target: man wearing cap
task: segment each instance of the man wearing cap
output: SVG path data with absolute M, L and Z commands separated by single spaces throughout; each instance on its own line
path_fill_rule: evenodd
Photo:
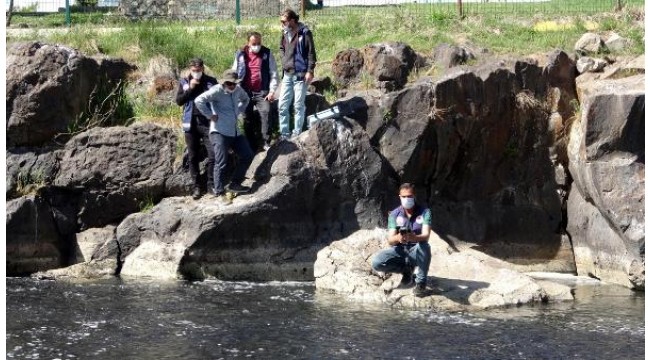
M 214 180 L 214 194 L 227 204 L 231 201 L 225 197 L 224 178 L 227 161 L 228 150 L 232 149 L 238 156 L 238 161 L 232 176 L 228 190 L 238 193 L 246 192 L 250 189 L 242 185 L 246 171 L 252 160 L 253 153 L 247 140 L 238 128 L 237 123 L 239 115 L 244 112 L 249 102 L 249 98 L 245 91 L 238 84 L 239 80 L 235 71 L 226 69 L 221 78 L 221 84 L 214 86 L 209 90 L 198 96 L 195 100 L 195 104 L 199 111 L 210 120 L 210 139 L 215 153 Z
M 200 113 L 198 109 L 194 106 L 194 101 L 199 95 L 218 83 L 216 79 L 203 73 L 204 69 L 203 59 L 195 58 L 189 61 L 190 74 L 180 80 L 179 87 L 176 96 L 176 102 L 179 106 L 183 106 L 182 126 L 188 151 L 189 169 L 194 183 L 193 188 L 192 197 L 196 200 L 201 197 L 201 193 L 199 163 L 199 153 L 202 145 L 205 147 L 208 156 L 207 169 L 207 184 L 208 192 L 214 186 L 213 182 L 214 162 L 214 152 L 209 137 L 209 129 L 210 123 L 208 119 Z
M 431 250 L 428 242 L 431 226 L 431 211 L 427 208 L 416 203 L 415 198 L 415 186 L 409 183 L 405 183 L 400 186 L 399 195 L 401 205 L 389 213 L 388 221 L 388 243 L 392 248 L 379 251 L 372 259 L 372 268 L 377 271 L 402 274 L 401 286 L 409 286 L 415 279 L 414 295 L 418 297 L 427 296 L 426 285 L 428 272 L 431 259 Z M 414 276 L 414 267 L 419 268 Z

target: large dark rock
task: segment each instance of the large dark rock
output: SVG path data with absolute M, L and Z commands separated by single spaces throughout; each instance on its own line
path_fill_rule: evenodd
M 470 246 L 507 261 L 519 269 L 571 272 L 575 270 L 569 240 L 563 232 L 566 178 L 561 175 L 566 167 L 548 154 L 555 145 L 555 139 L 548 131 L 550 105 L 546 101 L 552 88 L 541 75 L 543 70 L 533 64 L 515 64 L 514 68 L 489 65 L 469 71 L 454 71 L 436 82 L 425 79 L 401 91 L 385 95 L 379 102 L 380 111 L 369 106 L 366 129 L 370 132 L 371 142 L 387 160 L 399 181 L 415 182 L 421 200 L 429 203 L 434 213 L 434 228 L 443 238 L 459 247 Z M 541 77 L 533 81 L 535 74 Z
M 465 64 L 470 60 L 475 59 L 475 56 L 471 50 L 465 47 L 456 46 L 448 44 L 440 44 L 433 49 L 433 62 L 442 69 L 446 69 Z
M 628 270 L 633 267 L 637 272 L 644 271 L 638 264 L 644 263 L 645 223 L 644 207 L 645 159 L 644 131 L 645 127 L 645 103 L 644 74 L 617 80 L 603 80 L 585 84 L 581 87 L 582 101 L 582 115 L 572 126 L 569 147 L 569 169 L 574 181 L 574 205 L 569 210 L 569 230 L 575 247 L 589 250 L 576 253 L 576 260 L 579 274 L 590 273 L 605 280 L 637 288 L 644 288 L 644 275 Z
M 160 200 L 165 190 L 165 182 L 171 173 L 176 149 L 176 137 L 173 130 L 159 127 L 151 124 L 145 124 L 128 127 L 95 128 L 77 135 L 66 144 L 60 159 L 59 170 L 53 183 L 55 186 L 78 191 L 79 203 L 78 223 L 82 229 L 107 225 Z
M 7 266 L 7 275 L 12 276 L 28 274 L 33 272 L 66 266 L 72 250 L 66 240 L 60 235 L 49 204 L 41 197 L 30 195 L 7 202 L 6 252 Z
M 40 148 L 15 148 L 7 150 L 6 194 L 8 199 L 16 198 L 33 191 L 44 185 L 51 184 L 55 176 L 58 169 L 58 157 L 60 152 L 52 149 Z
M 84 56 L 74 49 L 59 45 L 53 45 L 35 42 L 13 44 L 7 51 L 7 97 L 6 101 L 7 131 L 7 147 L 41 145 L 51 140 L 58 134 L 69 132 L 70 127 L 74 127 L 80 116 L 88 107 L 93 92 L 119 82 L 132 67 L 120 60 L 99 59 L 101 65 L 95 60 Z
M 364 61 L 364 70 L 376 80 L 376 84 L 378 88 L 388 92 L 402 89 L 408 80 L 408 76 L 418 58 L 416 53 L 409 45 L 398 42 L 384 43 L 369 45 L 362 49 Z
M 253 194 L 236 197 L 232 205 L 226 206 L 220 204 L 213 198 L 204 198 L 197 202 L 184 198 L 167 198 L 149 212 L 130 215 L 117 227 L 117 238 L 123 263 L 122 276 L 179 277 L 200 278 L 211 276 L 227 279 L 294 280 L 313 279 L 313 266 L 317 251 L 333 240 L 344 237 L 361 228 L 372 228 L 384 222 L 383 200 L 386 188 L 381 159 L 370 147 L 368 139 L 361 127 L 350 120 L 323 120 L 294 142 L 282 141 L 256 160 L 257 166 L 249 172 L 255 179 Z
M 347 49 L 337 53 L 332 63 L 332 70 L 336 83 L 341 86 L 346 86 L 353 81 L 358 80 L 358 78 L 364 65 L 363 53 L 357 49 Z

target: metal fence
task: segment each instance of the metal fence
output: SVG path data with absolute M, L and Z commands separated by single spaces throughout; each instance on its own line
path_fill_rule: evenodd
M 278 16 L 280 12 L 286 8 L 292 8 L 307 18 L 311 16 L 328 17 L 342 17 L 352 14 L 367 14 L 371 16 L 381 16 L 382 12 L 397 11 L 417 16 L 456 15 L 463 17 L 494 15 L 512 15 L 516 16 L 578 14 L 590 14 L 613 11 L 629 6 L 643 7 L 644 0 L 6 0 L 6 8 L 8 16 L 10 4 L 13 3 L 13 15 L 22 15 L 41 16 L 54 13 L 62 14 L 67 13 L 66 24 L 70 24 L 70 13 L 74 14 L 87 12 L 108 13 L 114 18 L 119 17 L 134 20 L 153 19 L 231 19 L 239 23 L 248 19 Z
M 456 14 L 460 16 L 491 15 L 513 15 L 520 16 L 549 14 L 554 15 L 565 14 L 569 15 L 583 14 L 587 15 L 596 13 L 616 11 L 628 6 L 644 6 L 644 0 L 323 0 L 325 6 L 314 12 L 337 14 L 361 13 L 380 8 L 395 8 L 414 15 Z

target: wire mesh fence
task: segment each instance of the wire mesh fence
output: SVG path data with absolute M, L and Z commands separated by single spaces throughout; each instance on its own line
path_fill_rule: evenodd
M 12 8 L 13 15 L 23 15 L 40 16 L 53 13 L 108 13 L 112 16 L 133 20 L 162 19 L 176 20 L 181 19 L 191 20 L 230 19 L 238 22 L 252 19 L 278 16 L 283 9 L 291 8 L 302 14 L 306 18 L 317 16 L 321 18 L 334 17 L 338 18 L 356 14 L 371 16 L 379 16 L 387 12 L 399 12 L 413 16 L 459 16 L 463 17 L 496 15 L 528 16 L 535 15 L 541 16 L 548 15 L 557 16 L 582 14 L 587 15 L 603 12 L 610 12 L 629 6 L 643 7 L 644 0 L 6 0 L 6 11 Z
M 551 14 L 555 15 L 566 14 L 591 14 L 601 12 L 615 11 L 629 5 L 638 5 L 643 6 L 644 0 L 324 0 L 324 6 L 319 11 L 338 13 L 365 12 L 372 8 L 382 7 L 387 8 L 397 8 L 417 15 L 440 14 L 457 14 L 461 16 L 500 14 L 522 15 L 537 14 Z

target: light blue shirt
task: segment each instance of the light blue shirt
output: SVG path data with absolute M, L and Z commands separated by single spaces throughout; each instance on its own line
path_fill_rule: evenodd
M 222 84 L 217 84 L 197 97 L 194 102 L 198 110 L 209 119 L 215 113 L 218 117 L 217 121 L 210 121 L 210 133 L 217 132 L 225 136 L 235 137 L 242 134 L 237 130 L 237 119 L 239 114 L 244 112 L 250 100 L 245 91 L 238 85 L 232 93 L 227 93 Z

